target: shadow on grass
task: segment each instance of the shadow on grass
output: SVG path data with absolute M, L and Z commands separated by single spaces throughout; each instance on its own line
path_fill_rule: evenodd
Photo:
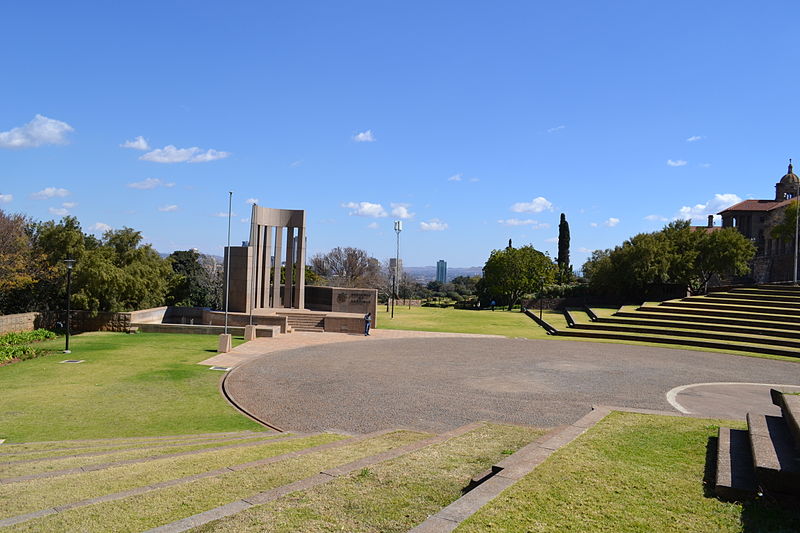
M 718 437 L 709 437 L 707 441 L 706 449 L 705 464 L 703 480 L 703 493 L 706 498 L 716 498 L 715 490 L 716 470 L 716 454 L 718 447 Z
M 800 498 L 788 499 L 783 498 L 779 500 L 768 495 L 764 495 L 751 501 L 742 502 L 741 520 L 743 533 L 779 533 L 800 531 Z M 706 498 L 717 498 L 715 491 L 716 467 L 716 458 L 718 443 L 718 437 L 709 437 L 706 446 L 706 458 L 703 479 L 703 493 Z

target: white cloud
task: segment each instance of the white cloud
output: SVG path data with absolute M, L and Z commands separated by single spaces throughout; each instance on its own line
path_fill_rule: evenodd
M 528 212 L 537 213 L 545 211 L 552 211 L 553 209 L 552 203 L 543 197 L 536 197 L 530 202 L 519 202 L 512 205 L 510 209 L 514 212 Z
M 548 134 L 549 133 L 553 133 L 564 130 L 567 127 L 564 125 L 561 125 L 547 129 Z
M 469 182 L 474 183 L 479 181 L 479 178 L 474 178 L 474 177 L 469 179 Z
M 620 221 L 620 219 L 614 217 L 610 217 L 610 218 L 603 222 L 603 225 L 607 227 L 614 227 L 618 225 Z
M 550 224 L 546 223 L 541 223 L 536 220 L 532 219 L 528 219 L 508 218 L 510 219 L 501 220 L 496 221 L 500 224 L 511 226 L 531 226 L 531 229 L 546 229 L 550 227 Z
M 39 114 L 37 114 L 33 120 L 22 126 L 14 128 L 8 131 L 0 132 L 0 148 L 6 148 L 13 149 L 37 147 L 48 144 L 68 144 L 67 134 L 75 130 L 71 126 L 64 122 L 48 118 Z
M 163 163 L 178 163 L 183 162 L 194 163 L 207 162 L 228 157 L 231 153 L 212 149 L 204 151 L 198 147 L 182 148 L 178 148 L 173 145 L 169 145 L 162 148 L 153 150 L 139 157 L 139 159 L 152 162 Z
M 700 140 L 704 138 L 703 136 L 699 136 L 695 135 L 696 136 L 691 136 L 685 140 L 688 142 L 695 142 Z
M 220 211 L 213 214 L 212 215 L 212 216 L 222 218 L 227 218 L 228 216 L 228 212 L 224 212 Z M 235 212 L 231 212 L 231 217 L 236 217 L 239 215 Z
M 162 212 L 173 212 L 178 210 L 178 205 L 172 204 L 171 205 L 167 205 L 159 207 L 158 210 Z
M 559 237 L 552 237 L 545 239 L 545 242 L 550 243 L 557 243 L 559 239 L 557 238 Z
M 668 159 L 666 163 L 668 166 L 675 167 L 679 167 L 687 165 L 687 161 L 678 159 L 679 160 L 676 160 Z
M 0 194 L 0 203 L 10 203 L 13 199 L 13 195 L 9 194 Z
M 373 222 L 369 224 L 366 226 L 370 229 L 377 229 L 379 228 L 379 224 L 377 222 Z
M 392 208 L 391 214 L 396 217 L 403 219 L 408 219 L 414 217 L 415 213 L 409 211 L 410 204 L 398 203 L 391 203 L 390 205 Z
M 289 166 L 292 167 L 297 167 L 302 165 L 302 160 L 296 160 L 296 161 L 291 162 Z
M 260 203 L 258 198 L 249 198 L 244 202 L 247 204 L 252 205 Z
M 427 222 L 420 222 L 420 229 L 423 231 L 443 231 L 448 228 L 448 224 L 439 220 L 434 218 Z
M 729 193 L 723 194 L 715 194 L 714 197 L 704 204 L 697 204 L 693 206 L 682 206 L 675 218 L 684 220 L 691 219 L 693 223 L 700 225 L 706 225 L 708 215 L 715 214 L 722 210 L 742 201 L 740 197 L 735 194 Z
M 458 173 L 448 178 L 448 181 L 454 181 L 459 182 L 457 181 L 462 181 L 462 174 Z
M 579 247 L 578 250 L 578 252 L 585 253 L 592 253 L 594 250 L 584 247 Z
M 661 215 L 652 214 L 644 217 L 645 220 L 651 221 L 666 222 L 670 220 L 666 217 L 661 216 Z
M 104 232 L 109 231 L 113 228 L 111 226 L 102 222 L 97 222 L 88 228 L 90 229 L 88 230 L 95 232 L 106 233 Z
M 78 204 L 75 202 L 65 202 L 61 204 L 63 205 L 62 206 L 69 209 L 76 207 Z
M 377 204 L 368 202 L 350 202 L 343 204 L 340 206 L 351 210 L 348 215 L 353 215 L 378 218 L 387 216 L 387 213 L 381 204 Z
M 133 149 L 140 150 L 149 150 L 150 147 L 147 141 L 141 136 L 137 136 L 133 141 L 127 140 L 122 144 L 121 143 L 120 147 Z
M 709 163 L 702 163 L 698 165 L 698 166 L 702 168 L 707 168 L 711 167 L 711 164 Z
M 367 130 L 359 133 L 353 136 L 353 140 L 357 142 L 375 142 L 376 140 L 371 130 Z
M 70 191 L 66 189 L 62 188 L 50 187 L 46 188 L 31 195 L 31 199 L 41 200 L 48 199 L 56 197 L 64 197 L 69 195 Z
M 240 221 L 242 223 L 247 223 L 251 221 L 247 218 L 241 218 Z
M 69 214 L 69 213 L 68 209 L 64 208 L 60 208 L 50 207 L 48 210 L 51 214 L 59 216 L 65 216 Z
M 591 222 L 590 225 L 590 227 L 598 227 L 599 224 L 595 222 Z
M 172 182 L 166 182 L 160 179 L 156 178 L 145 178 L 147 179 L 137 182 L 133 182 L 126 185 L 131 188 L 142 190 L 147 190 L 156 188 L 160 186 L 170 188 L 168 187 L 172 187 L 176 184 Z

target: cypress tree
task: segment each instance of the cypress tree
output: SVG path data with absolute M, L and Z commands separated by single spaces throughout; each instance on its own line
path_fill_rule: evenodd
M 570 259 L 569 255 L 570 237 L 570 233 L 569 226 L 564 213 L 561 213 L 559 227 L 557 264 L 559 268 L 559 273 L 563 276 L 567 274 L 570 270 Z

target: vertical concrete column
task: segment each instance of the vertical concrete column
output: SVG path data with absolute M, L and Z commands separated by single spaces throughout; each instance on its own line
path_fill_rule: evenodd
M 272 292 L 273 297 L 272 307 L 276 308 L 283 307 L 281 300 L 281 294 L 280 290 L 281 286 L 280 280 L 281 276 L 281 257 L 283 250 L 283 238 L 284 228 L 278 227 L 276 232 L 275 243 L 274 266 L 274 270 Z
M 270 226 L 264 226 L 263 266 L 259 274 L 262 281 L 262 303 L 261 307 L 271 307 L 270 292 L 270 278 L 271 258 L 273 243 L 273 234 L 274 228 Z
M 293 304 L 295 308 L 301 309 L 305 308 L 304 300 L 305 294 L 305 269 L 306 247 L 305 227 L 299 227 L 297 234 L 295 260 L 295 280 Z
M 294 227 L 287 227 L 287 240 L 285 260 L 285 283 L 283 291 L 283 301 L 284 307 L 293 308 L 292 295 L 292 291 L 294 267 Z

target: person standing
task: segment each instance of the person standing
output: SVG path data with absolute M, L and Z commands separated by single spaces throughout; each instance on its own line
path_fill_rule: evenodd
M 369 312 L 365 315 L 364 319 L 365 323 L 364 328 L 364 335 L 369 337 L 370 333 L 369 332 L 371 324 L 371 313 Z

